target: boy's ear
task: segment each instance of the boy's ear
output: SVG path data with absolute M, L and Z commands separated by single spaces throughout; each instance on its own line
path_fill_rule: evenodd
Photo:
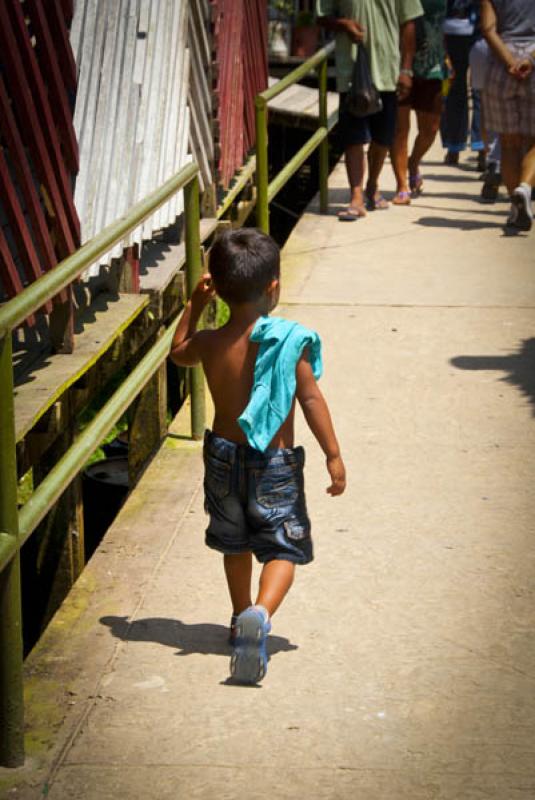
M 280 279 L 276 278 L 271 281 L 267 288 L 267 292 L 270 294 L 274 293 L 278 288 L 280 284 Z

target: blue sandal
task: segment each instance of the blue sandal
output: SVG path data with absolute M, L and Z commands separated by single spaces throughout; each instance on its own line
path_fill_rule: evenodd
M 234 650 L 230 664 L 231 677 L 239 683 L 248 684 L 256 684 L 265 676 L 267 669 L 266 639 L 271 629 L 271 624 L 261 610 L 252 606 L 241 613 L 236 619 L 236 631 L 234 643 Z

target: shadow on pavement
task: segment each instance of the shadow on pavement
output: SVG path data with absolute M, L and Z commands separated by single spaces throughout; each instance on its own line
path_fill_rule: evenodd
M 418 200 L 414 200 L 413 208 L 435 211 L 442 211 L 446 210 L 451 213 L 466 214 L 466 208 L 453 208 L 449 207 L 446 209 L 442 206 L 435 206 L 422 203 Z M 486 208 L 484 203 L 479 203 L 475 197 L 474 202 L 478 203 L 478 207 L 473 209 L 473 213 L 480 215 L 495 216 L 499 216 L 503 221 L 504 217 L 504 210 L 502 209 L 493 210 Z M 425 199 L 433 199 L 440 195 L 428 195 Z
M 100 622 L 109 628 L 113 636 L 124 641 L 151 642 L 178 649 L 177 655 L 203 654 L 220 655 L 228 657 L 231 651 L 228 641 L 229 629 L 222 625 L 206 623 L 187 624 L 179 620 L 164 618 L 149 618 L 141 619 L 130 622 L 128 617 L 105 616 L 100 618 Z M 268 657 L 282 651 L 286 652 L 298 649 L 297 645 L 292 644 L 284 637 L 269 635 L 267 642 L 267 649 Z
M 446 217 L 431 216 L 429 217 L 422 217 L 414 222 L 414 224 L 421 225 L 425 227 L 450 228 L 454 228 L 467 231 L 489 228 L 503 229 L 503 223 L 486 221 L 446 218 Z
M 459 369 L 479 371 L 502 371 L 508 373 L 501 380 L 519 388 L 522 394 L 527 397 L 530 403 L 534 408 L 533 413 L 535 417 L 535 337 L 523 341 L 517 352 L 504 356 L 458 356 L 450 360 L 451 364 Z

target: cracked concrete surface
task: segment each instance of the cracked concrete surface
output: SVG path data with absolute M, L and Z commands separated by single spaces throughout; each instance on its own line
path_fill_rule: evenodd
M 505 201 L 487 207 L 476 202 L 480 184 L 471 162 L 465 160 L 460 169 L 443 167 L 437 147 L 424 169 L 425 194 L 409 207 L 374 212 L 365 220 L 341 224 L 335 216 L 346 196 L 343 163 L 331 175 L 331 215 L 320 217 L 313 202 L 284 249 L 282 313 L 318 330 L 324 341 L 325 373 L 321 386 L 330 403 L 348 467 L 348 490 L 340 499 L 326 496 L 327 477 L 322 457 L 301 420 L 298 437 L 307 447 L 307 490 L 316 548 L 316 562 L 301 570 L 287 602 L 274 619 L 268 674 L 260 688 L 227 686 L 229 650 L 226 641 L 229 610 L 220 558 L 204 547 L 200 448 L 170 435 L 27 664 L 30 759 L 5 797 L 60 800 L 128 800 L 138 798 L 380 800 L 531 800 L 535 797 L 535 547 L 535 419 L 535 236 L 504 237 Z M 390 167 L 384 166 L 384 189 L 393 190 Z

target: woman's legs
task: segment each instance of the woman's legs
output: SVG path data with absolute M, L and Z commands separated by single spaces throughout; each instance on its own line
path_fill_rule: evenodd
M 423 157 L 431 147 L 435 139 L 440 126 L 440 112 L 417 111 L 418 134 L 414 142 L 408 164 L 409 168 L 409 175 L 416 176 L 419 171 L 419 166 Z
M 465 149 L 468 132 L 468 109 L 467 76 L 469 61 L 469 52 L 472 42 L 471 37 L 446 35 L 446 47 L 454 72 L 454 76 L 451 82 L 450 90 L 446 99 L 442 124 L 442 133 L 443 143 L 450 153 L 458 153 Z
M 522 151 L 524 154 L 521 162 L 520 171 L 520 183 L 525 183 L 535 188 L 535 137 L 522 137 Z
M 501 163 L 502 177 L 511 196 L 511 209 L 507 224 L 522 231 L 528 231 L 532 228 L 533 217 L 531 199 L 532 188 L 535 184 L 535 137 L 525 137 L 519 134 L 501 134 L 502 158 Z
M 501 172 L 503 180 L 510 195 L 521 181 L 522 155 L 522 147 L 523 139 L 521 135 L 517 134 L 500 134 L 501 150 Z
M 400 105 L 397 111 L 396 131 L 394 141 L 390 151 L 391 161 L 397 184 L 397 193 L 408 192 L 409 188 L 408 183 L 408 138 L 410 130 L 410 106 Z
M 350 189 L 350 208 L 355 210 L 359 216 L 365 216 L 366 212 L 364 205 L 363 190 L 363 184 L 365 172 L 365 160 L 364 145 L 360 144 L 348 145 L 345 150 L 345 161 Z

